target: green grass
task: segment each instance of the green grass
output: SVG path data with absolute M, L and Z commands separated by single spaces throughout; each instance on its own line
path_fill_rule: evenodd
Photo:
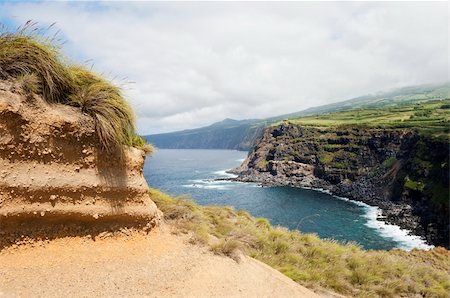
M 423 191 L 423 190 L 425 186 L 422 182 L 418 181 L 415 181 L 408 178 L 406 178 L 404 184 L 404 186 L 406 189 L 419 191 Z
M 387 169 L 392 168 L 393 165 L 397 162 L 397 158 L 392 156 L 382 162 L 383 167 L 387 168 L 389 168 Z
M 24 26 L 13 32 L 3 31 L 0 35 L 0 79 L 15 81 L 17 86 L 28 94 L 40 94 L 48 103 L 57 103 L 69 105 L 79 108 L 81 112 L 90 116 L 94 121 L 97 135 L 102 149 L 111 152 L 126 146 L 136 146 L 147 151 L 151 148 L 142 143 L 138 138 L 135 131 L 135 119 L 133 110 L 124 98 L 120 88 L 102 77 L 82 67 L 71 65 L 65 61 L 58 47 L 54 45 L 54 40 L 41 35 L 33 23 L 27 22 Z
M 70 71 L 62 61 L 59 49 L 48 39 L 43 38 L 36 34 L 33 30 L 32 24 L 29 22 L 15 32 L 2 32 L 0 35 L 0 75 L 1 79 L 14 78 L 29 74 L 34 74 L 39 81 L 41 88 L 40 92 L 45 99 L 49 102 L 62 102 L 70 92 L 73 86 L 73 82 Z
M 445 248 L 438 248 L 428 251 L 415 250 L 408 252 L 399 250 L 383 251 L 365 251 L 355 244 L 340 244 L 331 240 L 323 240 L 312 234 L 306 234 L 277 227 L 272 227 L 266 219 L 252 217 L 247 212 L 235 210 L 229 207 L 200 206 L 187 199 L 171 197 L 154 189 L 150 189 L 150 196 L 164 213 L 164 218 L 176 228 L 176 232 L 189 234 L 192 242 L 207 245 L 216 253 L 229 256 L 238 261 L 240 251 L 261 261 L 280 271 L 298 283 L 313 289 L 327 289 L 346 295 L 357 297 L 449 297 L 450 289 L 449 269 L 450 265 L 450 254 Z
M 402 104 L 385 108 L 371 108 L 357 109 L 326 114 L 314 116 L 309 116 L 287 120 L 290 122 L 297 125 L 329 128 L 330 127 L 361 127 L 387 129 L 399 129 L 406 128 L 415 129 L 424 134 L 436 137 L 443 137 L 448 139 L 450 128 L 450 110 L 446 107 L 450 105 L 450 98 L 440 100 L 431 100 L 423 102 L 417 102 Z M 279 122 L 273 125 L 279 125 Z
M 134 122 L 135 124 L 134 114 L 128 103 L 123 99 L 120 88 L 114 85 L 95 74 L 80 67 L 71 67 L 70 71 L 73 77 L 74 89 L 73 93 L 68 96 L 68 104 L 79 107 L 82 112 L 91 116 L 95 121 L 98 138 L 107 150 L 113 149 L 119 144 L 131 146 L 135 133 Z

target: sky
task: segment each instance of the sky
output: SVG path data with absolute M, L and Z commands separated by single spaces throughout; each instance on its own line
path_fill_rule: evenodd
M 63 52 L 72 63 L 85 64 L 123 86 L 125 95 L 136 111 L 138 132 L 144 134 L 167 132 L 204 126 L 225 118 L 242 119 L 264 118 L 299 111 L 309 107 L 335 102 L 358 96 L 405 86 L 449 81 L 449 21 L 448 2 L 438 2 L 108 2 L 0 2 L 0 22 L 12 28 L 31 19 L 43 26 L 56 22 L 53 30 L 60 30 L 60 37 L 64 39 Z

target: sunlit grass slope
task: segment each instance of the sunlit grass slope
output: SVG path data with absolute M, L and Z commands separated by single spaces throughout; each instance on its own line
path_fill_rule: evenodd
M 272 226 L 265 218 L 255 218 L 243 211 L 236 211 L 229 207 L 200 206 L 189 200 L 171 197 L 154 189 L 150 189 L 151 198 L 164 213 L 164 218 L 175 226 L 179 232 L 192 234 L 192 241 L 209 245 L 214 252 L 234 257 L 239 250 L 275 268 L 299 283 L 311 288 L 325 288 L 346 295 L 361 297 L 449 297 L 450 289 L 450 254 L 446 249 L 438 248 L 428 251 L 417 251 L 407 252 L 399 250 L 383 251 L 365 251 L 355 244 L 340 244 L 334 241 L 322 240 L 315 236 Z
M 59 48 L 55 44 L 53 38 L 45 37 L 33 23 L 29 22 L 14 32 L 4 31 L 0 33 L 0 79 L 15 81 L 24 91 L 41 95 L 47 102 L 64 104 L 77 107 L 84 113 L 92 117 L 95 123 L 97 133 L 102 147 L 107 151 L 111 151 L 123 145 L 140 147 L 148 151 L 150 148 L 143 139 L 136 135 L 134 114 L 130 106 L 124 98 L 120 88 L 102 77 L 83 67 L 71 65 L 63 58 Z
M 302 117 L 288 120 L 291 123 L 304 126 L 325 127 L 362 127 L 386 129 L 397 129 L 406 128 L 415 129 L 424 134 L 440 137 L 448 137 L 450 129 L 450 99 L 428 101 L 402 104 L 385 108 L 365 108 L 313 116 Z

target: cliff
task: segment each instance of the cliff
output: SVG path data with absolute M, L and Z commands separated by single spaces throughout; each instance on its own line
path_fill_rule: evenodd
M 425 236 L 429 243 L 448 247 L 448 239 L 449 155 L 447 139 L 424 135 L 413 129 L 407 129 L 347 127 L 311 127 L 284 122 L 276 126 L 267 128 L 243 164 L 233 172 L 239 174 L 238 180 L 258 182 L 267 185 L 287 185 L 297 187 L 308 187 L 325 189 L 335 194 L 378 206 L 382 209 L 386 221 L 397 224 L 404 228 L 412 230 L 414 234 Z
M 0 245 L 6 245 L 28 237 L 44 237 L 48 238 L 67 235 L 100 233 L 104 231 L 128 227 L 151 228 L 159 221 L 160 213 L 149 196 L 147 184 L 142 174 L 145 155 L 142 150 L 124 146 L 122 150 L 107 153 L 101 145 L 98 135 L 95 131 L 94 119 L 74 107 L 56 103 L 50 104 L 39 95 L 27 92 L 17 82 L 0 81 L 0 228 L 1 238 Z
M 159 148 L 174 149 L 218 149 L 245 150 L 252 148 L 257 138 L 261 136 L 265 126 L 257 120 L 243 120 L 241 121 L 229 119 L 223 121 L 201 128 L 169 133 L 158 134 L 146 136 L 147 140 Z

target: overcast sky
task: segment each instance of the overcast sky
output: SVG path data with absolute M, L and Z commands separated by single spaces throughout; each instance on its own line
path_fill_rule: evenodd
M 0 3 L 0 21 L 9 25 L 22 23 L 31 18 L 43 25 L 56 22 L 56 28 L 61 30 L 67 42 L 62 50 L 74 62 L 81 63 L 91 58 L 96 71 L 135 82 L 126 86 L 125 94 L 137 112 L 139 133 L 146 134 L 173 131 L 207 125 L 225 118 L 241 119 L 274 116 L 383 90 L 410 85 L 448 81 L 448 63 L 449 15 L 447 2 L 333 2 L 239 3 L 172 2 L 58 3 Z

